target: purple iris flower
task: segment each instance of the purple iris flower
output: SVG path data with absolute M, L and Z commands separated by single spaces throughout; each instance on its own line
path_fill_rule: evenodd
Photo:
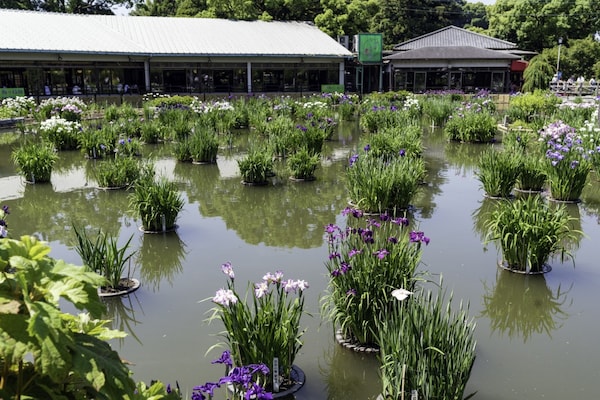
M 212 361 L 212 364 L 224 364 L 230 367 L 232 367 L 233 363 L 231 356 L 231 354 L 229 350 L 225 350 L 222 354 L 218 359 Z

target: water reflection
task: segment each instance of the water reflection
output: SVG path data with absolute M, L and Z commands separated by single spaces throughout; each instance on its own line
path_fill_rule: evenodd
M 581 196 L 582 200 L 582 207 L 587 215 L 595 216 L 598 224 L 600 224 L 600 184 L 598 184 L 600 180 L 600 173 L 597 171 L 593 171 L 590 175 L 589 179 L 592 184 L 588 184 L 584 189 Z
M 448 142 L 444 148 L 446 161 L 455 168 L 457 174 L 464 177 L 469 176 L 476 167 L 481 154 L 492 146 L 491 144 L 469 144 L 454 142 Z
M 474 227 L 474 232 L 478 234 L 482 242 L 482 243 L 486 243 L 487 233 L 486 225 L 490 217 L 494 210 L 495 210 L 502 200 L 486 198 L 483 198 L 480 202 L 480 206 L 474 211 L 472 215 Z
M 102 318 L 111 321 L 108 325 L 113 329 L 119 330 L 127 333 L 129 337 L 134 338 L 138 343 L 143 344 L 136 334 L 134 328 L 143 323 L 136 316 L 136 312 L 140 313 L 144 315 L 141 303 L 135 295 L 135 293 L 125 296 L 103 298 L 103 303 L 105 304 L 106 310 L 105 314 Z M 124 339 L 120 339 L 121 345 L 124 343 Z
M 323 378 L 327 389 L 327 400 L 375 399 L 381 391 L 381 386 L 379 374 L 379 364 L 376 355 L 370 354 L 358 353 L 344 348 L 337 344 L 335 344 L 325 353 L 324 358 L 326 364 L 319 367 L 320 373 Z
M 534 334 L 545 334 L 551 337 L 551 333 L 562 326 L 562 322 L 568 319 L 568 314 L 562 309 L 570 307 L 571 302 L 566 303 L 569 290 L 563 291 L 560 286 L 554 291 L 549 288 L 543 275 L 527 275 L 519 274 L 499 269 L 496 275 L 496 286 L 491 288 L 484 284 L 485 290 L 483 298 L 484 308 L 481 315 L 489 318 L 492 332 L 506 335 L 511 339 L 522 338 L 525 344 Z
M 279 161 L 277 169 L 281 175 L 273 180 L 274 184 L 266 187 L 252 187 L 241 184 L 239 177 L 222 177 L 218 165 L 197 165 L 178 163 L 175 167 L 175 175 L 189 183 L 183 189 L 187 194 L 190 202 L 197 203 L 201 214 L 205 217 L 221 217 L 229 229 L 235 230 L 243 240 L 251 244 L 263 243 L 269 246 L 310 248 L 322 246 L 323 227 L 335 220 L 339 210 L 334 206 L 347 196 L 343 180 L 343 163 L 334 163 L 317 169 L 317 181 L 292 183 L 285 178 L 285 170 Z
M 58 241 L 64 244 L 72 244 L 74 236 L 69 227 L 75 225 L 90 228 L 101 231 L 117 237 L 122 225 L 129 226 L 132 220 L 128 215 L 128 204 L 127 193 L 123 191 L 104 191 L 95 189 L 87 190 L 75 190 L 57 194 L 50 185 L 25 185 L 24 195 L 11 217 L 12 221 L 18 220 L 19 231 L 23 234 L 34 234 L 43 240 L 51 240 Z
M 141 236 L 141 245 L 136 254 L 136 260 L 137 264 L 140 268 L 140 278 L 145 287 L 152 286 L 154 293 L 159 290 L 161 282 L 166 280 L 172 287 L 174 275 L 182 273 L 183 269 L 182 263 L 187 253 L 185 245 L 176 232 L 170 232 L 163 234 L 146 234 Z

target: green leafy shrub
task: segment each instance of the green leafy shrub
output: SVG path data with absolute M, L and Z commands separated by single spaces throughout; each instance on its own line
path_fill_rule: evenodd
M 134 191 L 130 196 L 130 207 L 142 221 L 142 230 L 152 232 L 160 232 L 174 229 L 177 218 L 184 205 L 184 202 L 174 183 L 162 178 L 157 181 L 153 179 L 143 177 L 134 185 Z
M 139 162 L 135 159 L 131 157 L 114 157 L 98 163 L 95 170 L 95 177 L 99 187 L 104 188 L 124 188 L 133 184 L 138 180 L 141 174 L 141 167 Z
M 510 197 L 512 191 L 515 186 L 521 170 L 521 158 L 518 153 L 506 151 L 497 151 L 493 149 L 489 149 L 482 154 L 479 159 L 476 175 L 480 182 L 487 196 L 496 198 L 501 197 L 505 198 Z
M 479 103 L 466 103 L 455 111 L 444 126 L 444 133 L 449 140 L 471 143 L 484 142 L 489 142 L 493 140 L 497 132 L 497 123 L 495 117 L 486 107 L 482 107 Z
M 557 105 L 562 101 L 554 94 L 547 91 L 536 90 L 532 93 L 524 93 L 513 96 L 511 96 L 507 114 L 511 121 L 521 120 L 530 122 L 537 121 L 539 126 L 540 121 L 544 121 L 555 112 Z
M 75 249 L 81 258 L 84 266 L 104 277 L 105 281 L 102 286 L 107 290 L 118 290 L 122 289 L 122 279 L 128 280 L 131 276 L 131 272 L 124 273 L 130 265 L 130 261 L 135 252 L 127 254 L 133 236 L 131 236 L 123 246 L 118 246 L 118 238 L 105 233 L 100 230 L 95 234 L 93 240 L 84 228 L 77 229 L 74 225 L 73 229 L 76 236 L 77 242 Z
M 254 184 L 266 184 L 268 176 L 273 170 L 273 161 L 271 152 L 269 150 L 262 148 L 251 148 L 245 158 L 238 160 L 238 167 L 239 167 L 243 182 Z
M 530 196 L 524 199 L 516 199 L 512 201 L 504 201 L 492 212 L 487 224 L 488 240 L 498 243 L 502 253 L 503 261 L 508 269 L 528 273 L 539 273 L 545 271 L 545 265 L 552 256 L 560 254 L 561 260 L 570 255 L 566 248 L 568 242 L 577 239 L 577 232 L 571 228 L 572 219 L 563 205 L 551 207 L 538 196 Z
M 408 208 L 424 178 L 425 170 L 424 161 L 420 158 L 398 157 L 388 160 L 371 156 L 367 153 L 360 156 L 354 154 L 350 160 L 350 165 L 347 170 L 347 182 L 350 199 L 358 207 L 368 212 L 386 212 L 394 213 Z
M 189 145 L 189 150 L 192 161 L 196 162 L 211 163 L 216 163 L 219 146 L 219 139 L 217 133 L 212 130 L 212 128 L 202 126 L 198 124 L 194 127 L 194 131 L 188 141 Z
M 397 298 L 389 300 L 393 303 L 390 310 L 380 314 L 378 326 L 380 349 L 379 358 L 381 363 L 382 395 L 385 399 L 411 398 L 415 391 L 418 398 L 431 399 L 452 399 L 459 400 L 463 398 L 476 356 L 476 342 L 474 338 L 475 323 L 468 315 L 468 305 L 460 304 L 457 309 L 451 307 L 452 295 L 444 305 L 444 294 L 434 295 L 432 291 L 416 294 L 400 289 L 395 289 Z M 386 289 L 390 292 L 393 286 Z M 473 394 L 464 398 L 471 398 Z
M 33 142 L 21 146 L 11 152 L 11 158 L 16 165 L 19 172 L 28 182 L 37 183 L 42 183 L 49 182 L 51 177 L 51 173 L 55 163 L 59 158 L 52 146 L 46 143 L 37 143 Z
M 288 158 L 286 164 L 291 172 L 291 177 L 297 179 L 312 180 L 315 176 L 314 174 L 319 164 L 319 156 L 310 152 L 307 148 L 303 147 Z

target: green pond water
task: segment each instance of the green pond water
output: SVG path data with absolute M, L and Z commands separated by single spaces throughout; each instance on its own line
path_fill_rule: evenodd
M 221 341 L 219 323 L 207 324 L 213 294 L 227 282 L 219 267 L 228 260 L 234 265 L 239 289 L 248 281 L 259 281 L 265 273 L 281 269 L 287 278 L 307 280 L 310 286 L 306 293 L 304 325 L 307 329 L 296 364 L 306 373 L 306 384 L 294 397 L 298 399 L 374 399 L 380 391 L 376 356 L 352 353 L 336 344 L 331 325 L 319 316 L 319 298 L 324 294 L 328 279 L 324 264 L 328 254 L 322 230 L 329 223 L 345 224 L 340 213 L 348 203 L 344 172 L 349 154 L 357 150 L 359 136 L 356 123 L 342 123 L 335 141 L 327 142 L 316 182 L 292 183 L 283 172 L 266 187 L 242 186 L 236 161 L 247 143 L 241 137 L 232 149 L 222 149 L 216 165 L 177 164 L 166 145 L 145 148 L 146 154 L 154 156 L 157 172 L 176 181 L 186 202 L 174 234 L 144 234 L 138 230 L 140 223 L 128 211 L 128 192 L 98 190 L 92 175 L 96 161 L 84 159 L 79 152 L 62 153 L 49 185 L 28 185 L 17 175 L 10 159 L 10 145 L 0 146 L 0 204 L 10 206 L 9 231 L 12 237 L 33 233 L 52 246 L 51 256 L 80 265 L 81 261 L 73 247 L 75 238 L 71 224 L 83 225 L 118 235 L 123 244 L 132 235 L 137 262 L 132 274 L 142 282 L 142 287 L 129 297 L 107 300 L 107 318 L 130 336 L 111 345 L 130 363 L 136 380 L 178 383 L 188 399 L 193 386 L 218 379 L 224 370 L 209 362 L 220 355 L 220 349 L 207 350 Z M 410 215 L 432 241 L 424 250 L 422 269 L 443 277 L 443 286 L 449 294 L 470 304 L 470 315 L 476 319 L 477 357 L 466 393 L 477 392 L 475 399 L 494 400 L 517 399 L 591 399 L 600 398 L 600 263 L 600 183 L 596 174 L 592 174 L 581 203 L 567 206 L 584 235 L 573 252 L 575 263 L 552 260 L 552 271 L 544 276 L 522 276 L 498 269 L 498 252 L 493 244 L 484 245 L 481 227 L 492 200 L 485 199 L 473 171 L 478 156 L 487 146 L 446 143 L 439 130 L 426 130 L 424 142 L 428 176 Z

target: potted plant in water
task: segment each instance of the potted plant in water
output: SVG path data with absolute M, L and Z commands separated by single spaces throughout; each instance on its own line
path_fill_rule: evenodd
M 118 238 L 110 235 L 99 230 L 93 239 L 84 229 L 79 229 L 75 226 L 73 226 L 77 241 L 75 248 L 82 260 L 84 266 L 104 277 L 105 281 L 104 285 L 100 287 L 99 294 L 102 296 L 110 296 L 127 294 L 137 289 L 140 285 L 139 281 L 131 277 L 131 259 L 136 252 L 127 254 L 133 236 L 131 236 L 123 246 L 118 246 Z
M 311 154 L 306 147 L 303 147 L 291 155 L 287 160 L 287 165 L 291 173 L 291 179 L 298 181 L 309 181 L 315 179 L 315 171 L 319 164 L 319 158 L 318 154 Z
M 342 213 L 351 219 L 345 228 L 331 224 L 326 227 L 329 256 L 326 266 L 330 277 L 328 293 L 322 300 L 322 313 L 328 316 L 339 330 L 339 335 L 343 344 L 348 343 L 355 349 L 361 347 L 378 348 L 378 322 L 382 313 L 389 308 L 391 297 L 389 287 L 401 287 L 412 291 L 416 282 L 416 270 L 421 260 L 422 244 L 428 245 L 429 240 L 423 232 L 409 230 L 409 220 L 404 217 L 392 218 L 386 213 L 374 218 L 365 218 L 363 212 L 357 209 L 348 208 Z
M 547 272 L 551 269 L 547 263 L 550 258 L 557 254 L 561 254 L 561 260 L 571 256 L 567 248 L 569 244 L 577 240 L 578 231 L 571 227 L 572 219 L 564 206 L 551 207 L 538 196 L 531 196 L 524 199 L 517 199 L 513 201 L 504 200 L 492 213 L 486 225 L 487 235 L 487 241 L 494 241 L 498 243 L 503 259 L 499 265 L 504 268 L 514 272 L 529 274 L 537 274 Z
M 266 149 L 253 148 L 249 150 L 248 155 L 244 158 L 238 161 L 238 165 L 242 178 L 242 183 L 252 185 L 266 185 L 268 176 L 273 171 L 273 162 L 271 152 Z
M 26 144 L 16 149 L 12 153 L 11 158 L 16 165 L 18 170 L 28 183 L 42 183 L 49 182 L 54 164 L 58 160 L 58 156 L 52 146 L 43 142 L 41 143 L 32 143 Z
M 139 162 L 135 159 L 131 157 L 117 157 L 98 163 L 95 171 L 96 179 L 100 188 L 115 189 L 121 189 L 133 184 L 140 176 L 141 167 Z
M 582 139 L 575 129 L 560 120 L 545 127 L 540 133 L 541 138 L 546 142 L 546 155 L 547 173 L 551 196 L 553 200 L 568 202 L 575 202 L 579 200 L 584 187 L 585 187 L 591 167 L 588 155 L 582 144 Z
M 475 393 L 463 397 L 475 359 L 476 342 L 474 338 L 475 322 L 468 315 L 468 307 L 461 302 L 457 307 L 451 307 L 452 296 L 445 302 L 443 293 L 434 295 L 432 291 L 417 293 L 400 288 L 391 291 L 390 307 L 381 314 L 378 323 L 380 350 L 378 356 L 381 366 L 382 393 L 377 400 L 396 400 L 416 398 L 431 399 L 470 399 Z
M 369 154 L 370 145 L 366 145 L 365 153 L 360 156 L 356 154 L 351 157 L 349 167 L 347 171 L 347 183 L 352 204 L 368 213 L 391 212 L 407 209 L 418 190 L 425 175 L 425 167 L 422 158 L 408 156 L 404 153 L 389 159 L 373 156 Z
M 299 329 L 304 307 L 303 293 L 309 287 L 305 280 L 284 279 L 281 271 L 265 274 L 261 282 L 247 285 L 252 294 L 251 300 L 245 300 L 248 296 L 240 297 L 235 288 L 235 274 L 231 263 L 227 262 L 220 267 L 228 277 L 226 288 L 218 290 L 212 300 L 216 304 L 208 321 L 219 319 L 225 326 L 225 339 L 231 350 L 232 365 L 239 366 L 254 364 L 265 364 L 273 367 L 267 377 L 266 389 L 275 392 L 299 389 L 304 380 L 298 379 L 303 373 L 294 363 L 297 354 L 302 346 L 301 337 L 305 331 Z
M 189 150 L 191 157 L 193 163 L 201 164 L 210 163 L 215 163 L 216 161 L 219 145 L 219 140 L 217 134 L 212 130 L 199 124 L 195 126 L 194 132 L 188 140 L 189 146 Z
M 157 181 L 147 177 L 143 177 L 138 180 L 134 187 L 134 191 L 130 197 L 130 206 L 135 213 L 141 218 L 142 222 L 141 230 L 145 232 L 166 232 L 176 229 L 176 221 L 180 211 L 183 209 L 184 202 L 174 183 L 162 178 Z
M 512 191 L 515 186 L 521 170 L 521 159 L 518 154 L 506 151 L 497 151 L 492 148 L 484 152 L 479 159 L 476 175 L 483 187 L 486 196 L 493 198 L 506 198 L 510 197 Z

